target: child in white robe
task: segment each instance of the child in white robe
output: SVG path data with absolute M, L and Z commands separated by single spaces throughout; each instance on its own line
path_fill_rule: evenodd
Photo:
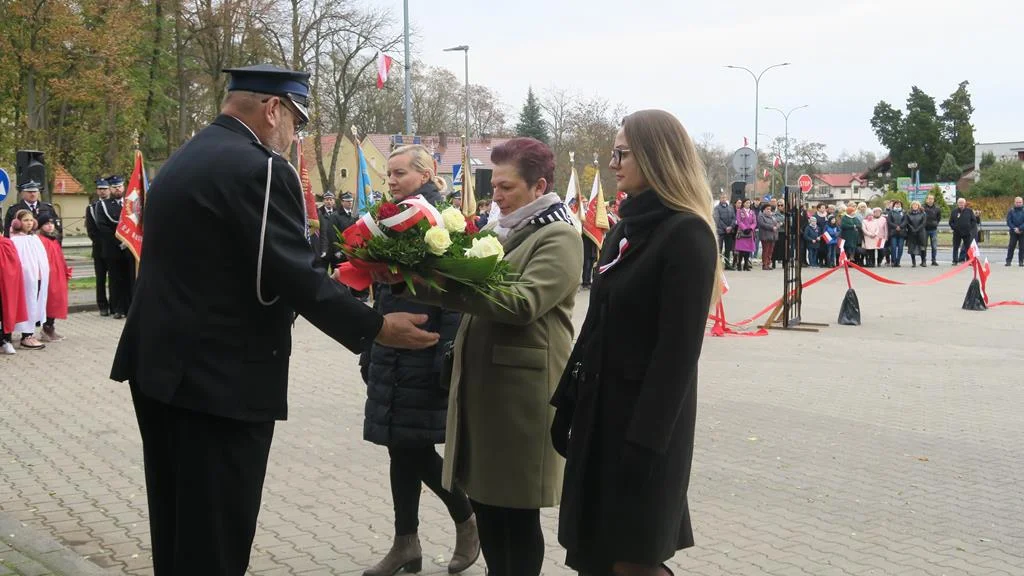
M 36 221 L 30 210 L 19 210 L 11 226 L 11 241 L 15 244 L 22 266 L 25 290 L 25 296 L 29 319 L 15 325 L 15 332 L 21 333 L 20 347 L 30 350 L 38 350 L 46 347 L 35 337 L 35 329 L 46 321 L 46 307 L 50 270 L 46 250 L 40 239 L 35 235 Z

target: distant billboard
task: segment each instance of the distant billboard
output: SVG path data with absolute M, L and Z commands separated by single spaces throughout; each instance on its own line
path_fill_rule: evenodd
M 947 204 L 955 204 L 956 200 L 957 191 L 956 182 L 922 183 L 915 187 L 910 177 L 897 178 L 897 185 L 898 189 L 905 192 L 911 202 L 917 201 L 923 203 L 935 186 L 939 187 Z

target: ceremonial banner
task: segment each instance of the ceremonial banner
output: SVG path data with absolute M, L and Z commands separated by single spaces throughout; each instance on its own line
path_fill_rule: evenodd
M 583 233 L 595 243 L 600 249 L 603 244 L 604 237 L 606 232 L 609 228 L 609 223 L 603 190 L 600 179 L 600 172 L 598 169 L 595 174 L 592 190 L 587 206 L 585 216 L 583 223 Z
M 571 217 L 573 226 L 576 228 L 577 232 L 582 233 L 582 225 L 579 212 L 582 202 L 582 194 L 580 188 L 578 175 L 574 165 L 572 163 L 569 181 L 565 196 L 563 202 L 566 206 Z
M 373 203 L 373 191 L 366 160 L 361 144 L 357 144 L 358 164 L 358 172 L 356 180 L 357 193 L 356 196 L 356 204 L 357 214 L 362 215 L 367 213 L 371 204 Z
M 476 215 L 477 208 L 477 203 L 473 184 L 473 176 L 471 159 L 470 155 L 469 142 L 463 139 L 462 160 L 463 160 L 462 175 L 462 212 L 465 217 L 470 218 Z
M 133 170 L 123 202 L 123 206 L 115 235 L 131 252 L 138 263 L 141 257 L 143 237 L 143 213 L 148 184 L 141 150 L 136 150 Z
M 300 139 L 297 144 L 297 151 L 300 181 L 302 189 L 306 215 L 307 233 L 307 237 L 311 236 L 311 233 L 319 233 L 319 217 L 316 206 L 308 169 L 305 162 L 302 144 Z

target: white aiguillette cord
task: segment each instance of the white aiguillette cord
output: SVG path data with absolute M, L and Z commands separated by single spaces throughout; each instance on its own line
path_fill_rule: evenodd
M 263 257 L 266 238 L 266 232 L 271 186 L 272 167 L 273 157 L 268 157 L 267 162 L 267 178 L 261 224 L 256 279 L 256 293 L 258 301 L 264 306 L 271 306 L 279 300 L 279 295 L 268 301 L 263 298 L 261 286 L 263 263 Z

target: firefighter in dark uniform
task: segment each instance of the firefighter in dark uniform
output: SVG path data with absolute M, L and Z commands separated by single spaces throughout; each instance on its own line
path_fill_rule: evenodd
M 108 272 L 107 261 L 103 258 L 102 245 L 100 238 L 100 231 L 97 225 L 97 211 L 101 202 L 109 197 L 109 183 L 104 179 L 96 179 L 96 185 L 97 199 L 86 208 L 85 221 L 86 231 L 92 245 L 91 255 L 93 262 L 96 281 L 96 301 L 101 316 L 110 316 L 110 308 L 107 290 L 107 282 Z
M 118 240 L 119 252 L 116 272 L 124 289 L 121 296 L 123 313 L 126 317 L 130 308 L 133 295 L 136 276 L 136 262 L 133 254 L 124 243 Z M 123 209 L 125 192 L 125 182 L 123 177 L 116 175 L 109 178 L 111 197 L 117 202 L 119 215 Z
M 129 279 L 125 274 L 124 257 L 123 252 L 127 251 L 122 242 L 115 236 L 122 208 L 121 199 L 115 197 L 116 189 L 112 187 L 110 197 L 97 201 L 95 211 L 96 217 L 95 222 L 98 234 L 98 242 L 100 246 L 100 253 L 109 274 L 110 306 L 110 311 L 114 319 L 125 319 L 129 308 Z M 110 176 L 107 182 L 116 181 L 117 176 Z
M 349 214 L 335 205 L 335 196 L 330 190 L 324 193 L 324 203 L 318 210 L 320 226 L 321 257 L 332 273 L 339 264 L 344 261 L 344 255 L 337 246 L 339 239 L 339 234 L 355 222 Z M 346 193 L 350 198 L 352 194 Z
M 417 328 L 427 317 L 399 313 L 383 316 L 352 298 L 344 287 L 317 268 L 305 234 L 305 211 L 298 174 L 280 153 L 289 148 L 298 130 L 307 123 L 308 74 L 265 65 L 227 70 L 231 76 L 220 116 L 169 157 L 149 191 L 144 217 L 145 237 L 136 294 L 115 357 L 110 378 L 129 383 L 143 444 L 154 565 L 157 576 L 211 575 L 243 576 L 248 564 L 275 421 L 285 419 L 291 332 L 296 313 L 353 352 L 366 351 L 374 341 L 392 347 L 421 349 L 436 345 L 439 336 Z
M 40 200 L 41 183 L 30 180 L 19 185 L 18 189 L 21 195 L 21 200 L 7 209 L 5 218 L 3 234 L 9 237 L 11 224 L 18 211 L 25 209 L 30 210 L 36 219 L 42 214 L 49 213 L 55 225 L 58 242 L 62 244 L 63 234 L 62 221 L 55 207 L 51 204 Z

